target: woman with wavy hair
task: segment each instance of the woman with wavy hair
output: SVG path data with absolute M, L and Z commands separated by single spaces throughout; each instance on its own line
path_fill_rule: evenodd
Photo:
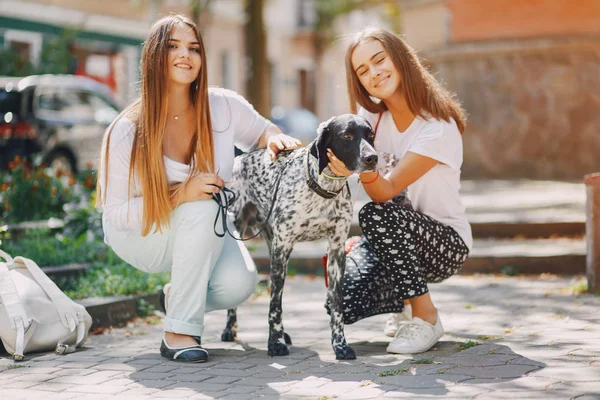
M 360 173 L 359 177 L 371 201 L 359 211 L 359 222 L 364 235 L 378 260 L 385 265 L 398 299 L 404 300 L 405 306 L 402 312 L 391 316 L 386 325 L 385 334 L 394 337 L 386 351 L 394 353 L 417 353 L 429 350 L 441 337 L 444 331 L 437 311 L 431 299 L 427 283 L 441 281 L 455 274 L 465 262 L 472 247 L 472 232 L 459 195 L 461 166 L 463 161 L 462 134 L 465 128 L 466 115 L 452 94 L 445 90 L 421 64 L 414 50 L 394 33 L 378 28 L 368 28 L 359 33 L 348 46 L 345 63 L 350 107 L 353 112 L 365 117 L 376 130 L 375 148 L 384 159 L 394 158 L 399 161 L 385 177 L 378 171 Z M 330 167 L 335 174 L 347 176 L 352 173 L 330 152 Z M 406 189 L 413 209 L 408 208 L 393 199 Z
M 179 15 L 171 15 L 158 20 L 151 29 L 142 51 L 141 68 L 141 97 L 121 113 L 108 129 L 103 143 L 99 170 L 97 201 L 103 208 L 103 224 L 105 241 L 119 257 L 138 269 L 148 272 L 171 271 L 171 281 L 166 296 L 165 332 L 160 348 L 161 355 L 171 360 L 189 362 L 205 362 L 209 354 L 201 345 L 205 311 L 234 308 L 247 299 L 254 290 L 257 279 L 255 266 L 243 244 L 227 236 L 223 238 L 216 235 L 213 224 L 219 206 L 211 197 L 219 192 L 231 178 L 235 146 L 246 151 L 256 148 L 267 148 L 272 158 L 279 150 L 296 148 L 300 142 L 284 134 L 273 124 L 258 114 L 243 97 L 229 90 L 208 88 L 206 55 L 202 38 L 195 24 L 189 18 Z

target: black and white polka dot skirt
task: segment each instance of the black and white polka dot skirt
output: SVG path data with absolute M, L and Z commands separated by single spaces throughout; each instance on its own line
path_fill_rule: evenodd
M 347 256 L 346 269 L 343 280 L 344 308 L 344 323 L 350 324 L 364 318 L 382 313 L 401 312 L 403 308 L 403 300 L 422 295 L 428 292 L 427 282 L 441 282 L 458 272 L 468 257 L 468 248 L 455 230 L 423 214 L 395 203 L 371 203 L 364 205 L 359 214 L 359 222 L 364 236 L 350 251 Z

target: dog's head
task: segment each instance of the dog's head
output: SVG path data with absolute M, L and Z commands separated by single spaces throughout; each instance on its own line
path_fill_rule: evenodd
M 318 136 L 311 148 L 311 154 L 318 159 L 319 170 L 319 174 L 326 168 L 329 161 L 327 154 L 327 149 L 330 148 L 338 159 L 344 163 L 347 169 L 353 172 L 358 173 L 369 170 L 375 170 L 378 161 L 378 157 L 373 147 L 375 135 L 372 128 L 366 119 L 357 115 L 351 114 L 345 114 L 331 118 L 327 121 L 320 124 L 318 130 Z

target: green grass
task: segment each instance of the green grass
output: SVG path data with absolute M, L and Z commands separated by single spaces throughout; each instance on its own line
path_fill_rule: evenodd
M 476 337 L 478 338 L 476 339 L 484 341 L 491 340 L 495 340 L 500 339 L 499 337 L 491 335 L 480 335 Z
M 0 241 L 0 247 L 13 257 L 20 256 L 31 259 L 40 266 L 59 266 L 77 263 L 90 263 L 96 261 L 101 261 L 106 264 L 113 264 L 118 262 L 118 257 L 100 240 L 88 240 L 84 234 L 77 239 L 61 235 L 50 235 L 47 229 L 28 230 L 25 235 L 18 240 L 11 239 L 7 234 Z
M 432 359 L 421 359 L 419 360 L 414 360 L 410 363 L 413 364 L 432 364 L 434 363 Z
M 400 368 L 402 369 L 392 370 L 387 370 L 383 371 L 378 375 L 381 377 L 393 376 L 405 373 L 406 372 L 410 369 L 408 368 Z
M 501 274 L 503 274 L 507 276 L 515 276 L 519 273 L 518 268 L 512 265 L 504 265 L 501 269 Z
M 167 283 L 170 281 L 170 272 L 163 272 L 152 274 L 146 273 L 136 269 L 121 261 L 121 263 L 115 265 L 105 266 L 101 263 L 97 263 L 88 271 L 76 278 L 57 279 L 57 284 L 71 299 L 78 299 L 94 297 L 133 295 L 155 293 Z
M 589 293 L 589 289 L 587 279 L 583 278 L 576 281 L 569 286 L 566 290 L 567 290 L 569 294 L 576 295 L 581 295 L 587 293 Z
M 468 341 L 463 343 L 459 345 L 459 351 L 462 351 L 472 347 L 478 346 L 479 344 L 479 343 L 468 340 Z

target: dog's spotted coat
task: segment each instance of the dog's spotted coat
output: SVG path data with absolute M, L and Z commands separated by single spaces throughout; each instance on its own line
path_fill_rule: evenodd
M 328 301 L 331 307 L 332 345 L 337 359 L 356 359 L 355 353 L 348 345 L 344 335 L 342 293 L 341 281 L 346 263 L 345 243 L 352 220 L 353 204 L 345 179 L 333 180 L 321 174 L 332 175 L 328 167 L 327 148 L 331 148 L 333 152 L 353 173 L 374 169 L 377 162 L 377 156 L 372 146 L 374 137 L 372 128 L 364 118 L 349 113 L 332 119 L 320 125 L 318 139 L 307 147 L 298 150 L 282 152 L 272 161 L 264 150 L 257 151 L 236 157 L 231 188 L 238 196 L 231 209 L 234 213 L 236 226 L 239 232 L 247 235 L 256 232 L 264 226 L 269 210 L 273 207 L 271 215 L 262 234 L 269 247 L 271 260 L 270 276 L 271 288 L 268 351 L 269 356 L 278 356 L 290 354 L 287 346 L 291 341 L 282 324 L 282 296 L 288 261 L 295 242 L 328 238 Z M 318 195 L 306 183 L 306 157 L 308 157 L 310 174 L 322 189 L 340 193 L 335 197 L 328 200 Z M 232 340 L 235 336 L 227 327 L 221 336 L 225 340 Z M 274 204 L 272 202 L 278 179 L 280 179 Z M 229 317 L 234 315 L 230 309 Z

